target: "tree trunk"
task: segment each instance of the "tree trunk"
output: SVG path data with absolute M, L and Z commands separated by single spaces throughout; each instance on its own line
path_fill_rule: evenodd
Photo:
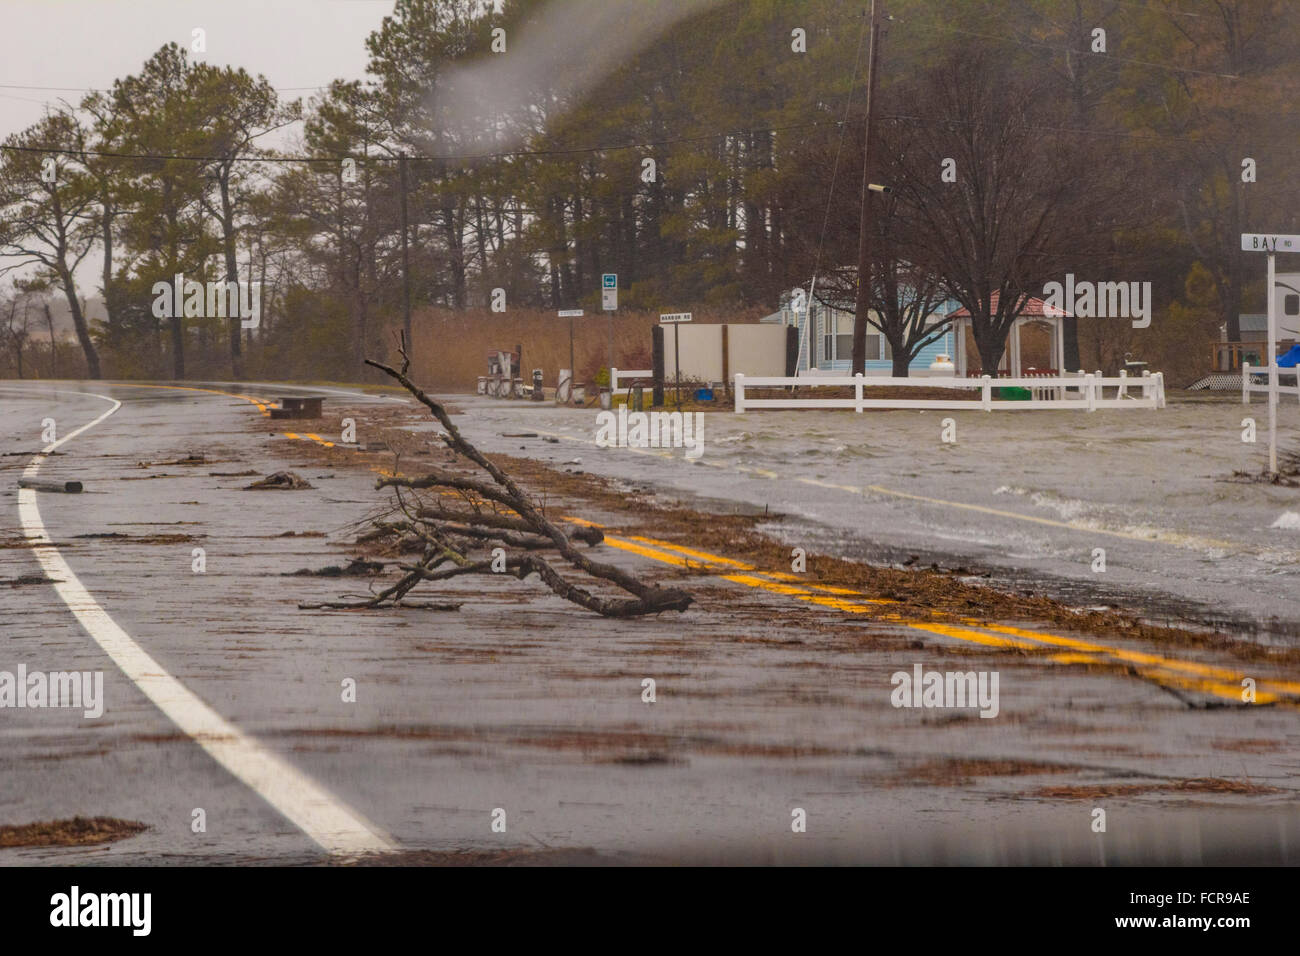
M 102 289 L 108 332 L 108 342 L 115 342 L 118 337 L 118 323 L 119 319 L 116 306 L 116 297 L 112 275 L 114 254 L 113 245 L 112 223 L 114 214 L 106 206 L 101 218 L 101 240 L 103 248 Z
M 909 377 L 910 365 L 910 360 L 905 349 L 901 348 L 897 343 L 890 341 L 892 353 L 892 376 L 902 378 Z
M 173 360 L 173 379 L 179 381 L 185 379 L 185 367 L 183 333 L 183 315 L 173 315 L 169 321 L 170 325 Z
M 102 375 L 98 353 L 90 336 L 87 323 L 77 295 L 75 281 L 71 272 L 63 268 L 60 272 L 61 284 L 68 302 L 78 340 L 86 357 L 88 378 L 96 380 L 101 379 Z
M 1078 321 L 1075 317 L 1066 315 L 1062 320 L 1063 352 L 1063 358 L 1065 369 L 1077 369 L 1081 367 L 1078 328 Z
M 43 303 L 43 308 L 47 323 L 51 347 L 51 361 L 52 367 L 51 378 L 58 378 L 58 362 L 57 345 L 53 325 L 52 313 L 48 300 Z
M 999 377 L 999 365 L 1005 349 L 1005 341 L 996 341 L 994 336 L 990 335 L 987 338 L 976 336 L 976 344 L 981 359 L 982 373 L 994 378 Z
M 229 172 L 225 170 L 220 180 L 222 240 L 227 283 L 234 283 L 238 290 L 238 281 L 235 225 L 228 178 Z M 232 376 L 236 381 L 243 378 L 243 365 L 241 349 L 241 311 L 239 307 L 242 297 L 237 295 L 233 315 L 228 317 L 228 322 Z M 250 287 L 250 301 L 252 295 Z

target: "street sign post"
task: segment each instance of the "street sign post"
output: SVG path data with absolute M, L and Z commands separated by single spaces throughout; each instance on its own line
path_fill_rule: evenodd
M 602 274 L 602 309 L 609 312 L 608 323 L 608 373 L 611 377 L 609 384 L 611 407 L 613 391 L 612 372 L 614 365 L 614 313 L 618 307 L 618 295 L 617 274 Z
M 680 362 L 679 339 L 680 335 L 678 326 L 683 323 L 692 321 L 692 313 L 671 313 L 660 315 L 660 324 L 674 324 L 674 346 L 676 406 L 679 410 L 681 406 L 680 393 Z
M 558 313 L 559 317 L 568 317 L 570 321 L 569 323 L 570 343 L 570 364 L 569 362 L 570 376 L 569 393 L 571 397 L 575 394 L 574 387 L 574 380 L 576 377 L 576 369 L 574 363 L 574 318 L 583 316 L 583 310 L 578 309 L 574 310 L 560 310 Z
M 1269 474 L 1277 475 L 1277 448 L 1276 425 L 1278 401 L 1277 330 L 1277 306 L 1275 256 L 1277 252 L 1300 253 L 1300 235 L 1242 234 L 1242 250 L 1268 253 L 1267 268 L 1267 346 L 1269 385 L 1268 403 L 1269 425 Z

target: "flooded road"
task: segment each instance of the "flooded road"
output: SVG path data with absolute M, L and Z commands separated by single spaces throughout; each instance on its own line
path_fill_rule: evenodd
M 818 602 L 721 576 L 690 581 L 698 602 L 685 614 L 609 622 L 567 604 L 536 584 L 476 576 L 439 587 L 462 610 L 299 611 L 298 603 L 365 594 L 365 580 L 283 576 L 347 562 L 357 523 L 384 501 L 368 458 L 306 454 L 338 436 L 338 410 L 396 405 L 392 397 L 324 389 L 327 417 L 314 424 L 266 420 L 257 402 L 316 390 L 253 384 L 187 386 L 0 382 L 0 670 L 103 671 L 105 710 L 96 720 L 72 709 L 0 708 L 0 826 L 96 814 L 141 821 L 150 829 L 120 842 L 91 847 L 0 849 L 0 863 L 318 863 L 349 825 L 392 851 L 592 848 L 608 861 L 810 863 L 1293 863 L 1300 859 L 1300 732 L 1294 707 L 1212 705 L 1084 655 L 1028 650 L 986 628 L 961 635 L 852 611 L 856 597 Z M 868 560 L 934 552 L 1136 594 L 1149 592 L 1278 619 L 1271 641 L 1294 640 L 1297 531 L 1280 518 L 1298 508 L 1295 490 L 1217 482 L 1260 452 L 1239 440 L 1240 407 L 1042 417 L 958 414 L 958 445 L 940 446 L 937 416 L 709 415 L 701 462 L 594 447 L 594 413 L 456 397 L 462 429 L 485 450 L 523 454 L 709 503 L 781 513 L 773 528 L 794 544 Z M 998 714 L 894 706 L 892 677 L 916 668 L 998 674 Z M 39 476 L 84 482 L 82 495 L 29 493 L 48 541 L 85 592 L 70 603 L 35 552 L 16 481 L 42 447 L 46 418 L 63 437 L 113 409 L 41 462 Z M 605 544 L 600 558 L 665 581 L 678 573 L 671 562 Z M 288 468 L 314 486 L 300 491 L 246 492 L 249 481 Z M 133 673 L 101 614 L 156 666 Z M 1204 652 L 1179 652 L 1186 666 L 1245 667 Z M 618 512 L 585 510 L 583 516 L 619 529 Z M 501 437 L 522 431 L 553 432 L 561 442 Z M 1093 547 L 1107 549 L 1104 575 L 1089 571 Z M 1272 668 L 1259 679 L 1300 679 Z
M 1141 607 L 1153 620 L 1206 624 L 1295 646 L 1300 640 L 1300 489 L 1231 481 L 1234 471 L 1260 471 L 1267 446 L 1241 442 L 1243 418 L 1266 419 L 1263 405 L 1174 397 L 1165 410 L 1037 411 L 1014 413 L 894 411 L 881 413 L 765 411 L 705 414 L 704 452 L 694 463 L 678 450 L 597 448 L 595 411 L 466 398 L 469 438 L 492 450 L 527 454 L 559 463 L 580 456 L 582 469 L 726 507 L 766 508 L 783 516 L 773 527 L 792 545 L 871 562 L 933 561 L 989 568 L 995 581 L 1039 587 L 1079 604 L 1089 600 Z M 1300 451 L 1300 407 L 1284 403 L 1279 414 L 1280 447 Z M 563 446 L 503 439 L 500 433 L 527 430 L 560 438 Z M 941 421 L 951 418 L 956 424 L 956 445 L 941 442 Z M 1105 551 L 1104 571 L 1095 570 L 1098 548 Z

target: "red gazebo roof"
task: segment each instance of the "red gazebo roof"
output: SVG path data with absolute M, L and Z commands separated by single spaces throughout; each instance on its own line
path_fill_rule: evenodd
M 1036 297 L 1030 297 L 1017 315 L 1025 317 L 1054 318 L 1061 317 L 1068 317 L 1068 313 L 1063 308 L 1048 306 L 1043 299 Z M 964 306 L 951 313 L 951 318 L 967 318 L 971 316 L 970 311 Z M 990 308 L 992 312 L 997 312 L 1000 296 L 999 292 L 995 291 L 991 294 Z

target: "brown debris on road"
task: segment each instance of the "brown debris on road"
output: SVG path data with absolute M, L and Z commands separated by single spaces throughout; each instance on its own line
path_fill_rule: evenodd
M 965 758 L 933 760 L 906 768 L 898 774 L 897 783 L 904 785 L 965 786 L 971 783 L 973 778 L 984 777 L 1029 776 L 1053 774 L 1077 773 L 1085 769 L 1080 766 L 1018 759 Z
M 1156 793 L 1245 795 L 1249 796 L 1272 795 L 1292 792 L 1280 788 L 1248 782 L 1214 778 L 1198 778 L 1194 779 L 1161 781 L 1148 783 L 1124 784 L 1077 785 L 1046 787 L 1030 792 L 1030 796 L 1055 799 L 1096 799 L 1135 796 Z
M 345 566 L 332 565 L 317 569 L 302 568 L 291 572 L 284 572 L 281 576 L 306 576 L 329 577 L 352 576 L 372 576 L 382 572 L 385 566 L 382 562 L 366 560 L 362 558 L 354 558 Z
M 278 471 L 260 480 L 244 486 L 244 490 L 295 490 L 312 489 L 314 486 L 293 471 Z
M 106 843 L 127 838 L 148 829 L 144 823 L 101 816 L 87 818 L 78 816 L 71 819 L 56 820 L 19 825 L 0 825 L 0 848 L 72 846 L 86 846 Z

